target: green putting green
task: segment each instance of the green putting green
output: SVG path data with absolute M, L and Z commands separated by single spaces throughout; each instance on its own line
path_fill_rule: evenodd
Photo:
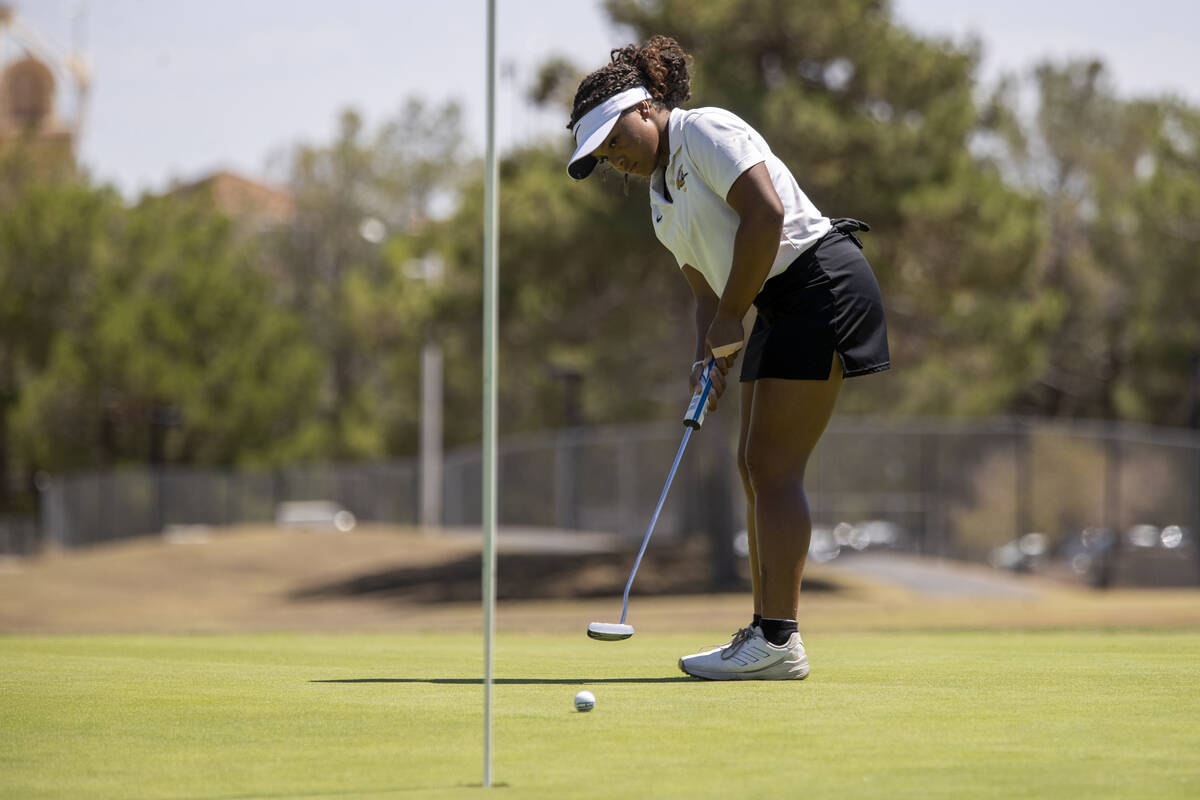
M 1200 634 L 1195 630 L 1087 630 L 816 633 L 806 638 L 814 671 L 803 683 L 710 683 L 679 674 L 675 658 L 729 632 L 681 635 L 640 634 L 625 642 L 599 643 L 585 638 L 582 628 L 577 636 L 501 633 L 496 640 L 493 781 L 504 798 L 899 797 L 1194 798 L 1200 794 Z M 380 633 L 109 636 L 81 637 L 0 636 L 0 730 L 0 798 L 157 798 L 480 797 L 482 772 L 482 644 L 478 635 Z M 595 711 L 578 714 L 571 699 L 583 687 L 597 695 Z

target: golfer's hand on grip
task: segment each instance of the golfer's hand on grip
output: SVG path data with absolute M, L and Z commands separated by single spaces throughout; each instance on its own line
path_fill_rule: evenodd
M 744 334 L 741 319 L 717 312 L 709 327 L 705 338 L 706 360 L 712 360 L 714 352 L 722 354 L 715 358 L 717 368 L 713 372 L 713 387 L 710 396 L 710 410 L 714 410 L 726 387 L 726 374 L 736 360 L 738 351 L 742 348 Z
M 743 339 L 743 330 L 740 320 L 724 317 L 718 314 L 710 325 L 706 338 L 704 360 L 694 364 L 691 372 L 690 383 L 693 393 L 697 390 L 705 367 L 713 358 L 713 349 L 731 353 L 725 357 L 716 357 L 716 367 L 711 373 L 712 388 L 709 394 L 708 411 L 717 409 L 719 399 L 725 391 L 728 371 L 736 359 L 736 352 L 741 347 Z

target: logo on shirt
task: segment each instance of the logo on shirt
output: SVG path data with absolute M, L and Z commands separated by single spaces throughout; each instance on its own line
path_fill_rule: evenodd
M 677 172 L 675 183 L 677 190 L 687 191 L 685 183 L 688 173 L 684 170 L 683 165 L 680 165 Z
M 659 213 L 655 215 L 655 222 L 656 224 L 661 223 L 663 219 L 663 214 Z

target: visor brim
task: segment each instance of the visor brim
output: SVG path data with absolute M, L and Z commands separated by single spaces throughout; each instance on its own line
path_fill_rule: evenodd
M 574 152 L 568 166 L 568 175 L 577 180 L 581 180 L 589 176 L 599 161 L 591 153 L 603 143 L 616 124 L 622 112 L 618 111 L 610 118 L 606 120 L 580 143 Z
M 574 180 L 582 180 L 587 178 L 592 172 L 598 164 L 599 160 L 589 154 L 571 162 L 568 167 L 568 173 Z

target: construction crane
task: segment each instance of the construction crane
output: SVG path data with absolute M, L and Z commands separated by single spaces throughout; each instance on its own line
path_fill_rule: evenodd
M 73 87 L 75 95 L 74 113 L 62 121 L 64 129 L 70 133 L 73 147 L 77 146 L 83 131 L 92 73 L 90 61 L 81 49 L 86 19 L 86 5 L 80 1 L 74 13 L 73 46 L 69 49 L 58 44 L 23 20 L 12 5 L 0 1 L 0 54 L 5 57 L 3 77 L 6 93 L 10 93 L 16 88 L 22 89 L 22 97 L 9 98 L 10 110 L 38 117 L 53 112 L 54 83 Z M 13 62 L 5 52 L 14 45 L 20 55 Z

